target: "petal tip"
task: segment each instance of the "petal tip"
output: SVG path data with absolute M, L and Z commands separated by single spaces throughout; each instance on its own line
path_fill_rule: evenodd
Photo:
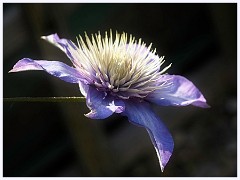
M 85 117 L 93 119 L 94 118 L 94 114 L 96 114 L 92 111 L 88 112 L 90 113 L 84 114 Z
M 11 70 L 7 72 L 9 73 L 16 72 L 13 70 L 15 69 L 11 69 Z
M 56 34 L 58 33 L 56 33 L 48 35 L 39 37 L 44 40 L 46 40 L 50 42 L 52 42 L 56 39 L 59 39 L 58 35 Z
M 156 146 L 155 149 L 156 150 L 159 161 L 160 167 L 162 172 L 164 171 L 165 167 L 168 163 L 172 154 L 174 144 L 172 141 L 172 147 L 170 151 L 162 151 L 162 153 L 160 149 L 160 152 Z
M 42 37 L 40 38 L 45 40 L 46 38 L 46 36 L 40 36 Z
M 207 101 L 195 101 L 197 102 L 193 102 L 192 105 L 203 108 L 208 108 L 212 107 L 205 102 Z
M 164 166 L 160 165 L 161 171 L 162 172 L 164 172 Z
M 204 108 L 211 108 L 211 106 L 206 103 L 201 107 Z
M 104 114 L 99 113 L 96 111 L 92 110 L 88 113 L 83 115 L 87 117 L 87 118 L 94 119 L 100 119 L 98 120 L 102 119 L 105 119 Z

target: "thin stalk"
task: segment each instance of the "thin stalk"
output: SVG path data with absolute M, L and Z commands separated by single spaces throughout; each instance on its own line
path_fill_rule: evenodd
M 85 97 L 15 97 L 11 98 L 3 98 L 3 101 L 6 102 L 85 102 Z

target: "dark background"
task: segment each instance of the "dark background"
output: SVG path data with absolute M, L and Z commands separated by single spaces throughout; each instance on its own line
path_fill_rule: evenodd
M 166 124 L 173 136 L 175 142 L 175 146 L 173 154 L 163 173 L 160 172 L 157 156 L 149 137 L 144 128 L 140 128 L 129 123 L 126 118 L 116 115 L 104 120 L 93 120 L 86 118 L 83 114 L 89 112 L 85 103 L 30 103 L 4 102 L 3 113 L 3 176 L 132 176 L 205 176 L 237 176 L 237 59 L 237 4 L 232 3 L 226 4 L 94 4 L 8 4 L 4 3 L 3 8 L 3 87 L 4 97 L 35 97 L 58 96 L 81 96 L 77 85 L 64 82 L 43 72 L 33 71 L 9 74 L 8 72 L 18 60 L 24 57 L 39 59 L 57 60 L 71 64 L 63 52 L 39 38 L 43 35 L 47 35 L 57 32 L 59 36 L 75 41 L 78 34 L 104 32 L 110 29 L 120 32 L 124 31 L 144 40 L 148 44 L 152 42 L 160 56 L 165 55 L 166 65 L 172 62 L 172 67 L 168 70 L 168 74 L 180 74 L 192 81 L 201 91 L 211 105 L 211 109 L 203 109 L 191 106 L 183 107 L 155 107 L 156 111 Z

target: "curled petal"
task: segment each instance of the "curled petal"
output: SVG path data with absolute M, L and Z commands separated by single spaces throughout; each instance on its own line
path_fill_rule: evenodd
M 56 34 L 52 34 L 47 36 L 42 36 L 41 38 L 47 41 L 61 49 L 75 65 L 75 60 L 73 55 L 70 50 L 70 48 L 71 48 L 76 50 L 77 48 L 75 44 L 71 41 L 67 39 L 60 39 L 58 35 L 55 33 Z
M 90 118 L 93 119 L 104 119 L 108 117 L 114 113 L 121 113 L 124 111 L 125 107 L 124 102 L 121 100 L 117 100 L 112 97 L 101 91 L 98 91 L 94 88 L 90 86 L 89 87 L 87 94 L 86 100 L 88 108 L 91 110 L 88 114 L 85 114 L 85 116 Z
M 183 76 L 175 75 L 162 75 L 159 80 L 158 84 L 162 84 L 162 88 L 159 89 L 154 91 L 147 96 L 146 99 L 147 100 L 151 102 L 155 103 L 159 105 L 167 106 L 171 105 L 176 106 L 185 106 L 190 104 L 204 108 L 208 108 L 209 106 L 206 102 L 206 100 L 202 94 L 194 84 Z
M 164 124 L 160 119 L 152 110 L 150 106 L 147 102 L 140 102 L 136 103 L 129 101 L 125 101 L 125 110 L 123 113 L 123 115 L 127 116 L 129 121 L 136 125 L 146 128 L 150 136 L 152 142 L 156 151 L 158 156 L 161 169 L 163 171 L 171 156 L 173 151 L 174 143 L 171 135 L 168 130 Z
M 8 72 L 15 72 L 33 70 L 41 70 L 45 71 L 50 74 L 63 80 L 70 83 L 79 83 L 79 81 L 85 81 L 82 76 L 76 69 L 69 66 L 61 62 L 57 61 L 36 60 L 33 60 L 29 58 L 24 58 L 20 60 L 14 65 L 14 68 Z

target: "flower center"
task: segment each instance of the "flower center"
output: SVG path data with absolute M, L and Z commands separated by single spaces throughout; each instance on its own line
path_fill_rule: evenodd
M 86 42 L 80 35 L 78 40 L 77 38 L 79 48 L 76 50 L 72 48 L 71 52 L 73 56 L 77 61 L 77 64 L 74 64 L 77 69 L 89 79 L 91 79 L 88 84 L 95 86 L 99 91 L 104 91 L 120 98 L 127 99 L 131 97 L 135 97 L 144 98 L 152 91 L 166 87 L 167 84 L 159 81 L 160 75 L 166 71 L 171 65 L 171 64 L 160 71 L 160 67 L 164 62 L 164 57 L 160 57 L 155 54 L 156 50 L 150 51 L 151 47 L 151 43 L 147 48 L 140 38 L 137 42 L 130 34 L 129 41 L 126 33 L 119 34 L 117 33 L 114 41 L 110 30 L 110 36 L 106 33 L 104 38 L 101 37 L 100 33 L 92 35 L 91 41 L 85 33 Z

